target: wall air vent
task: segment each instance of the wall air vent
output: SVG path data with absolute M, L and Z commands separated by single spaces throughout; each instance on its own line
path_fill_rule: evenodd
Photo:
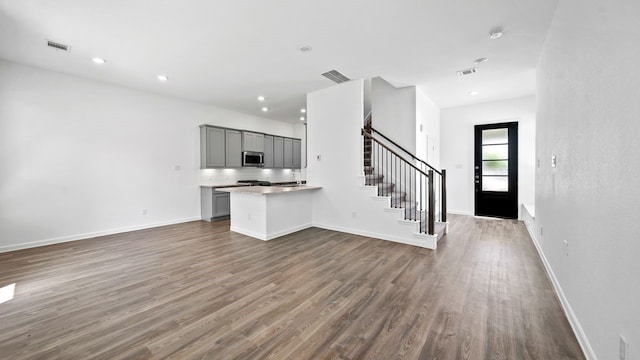
M 475 68 L 470 68 L 458 71 L 457 72 L 458 75 L 460 76 L 464 76 L 473 74 L 477 72 L 477 68 L 473 67 Z
M 53 48 L 57 50 L 61 50 L 63 51 L 70 52 L 70 48 L 72 48 L 68 45 L 67 45 L 49 40 L 47 40 L 47 46 Z
M 332 70 L 321 74 L 321 75 L 336 83 L 340 83 L 345 82 L 351 80 L 344 75 L 336 70 Z

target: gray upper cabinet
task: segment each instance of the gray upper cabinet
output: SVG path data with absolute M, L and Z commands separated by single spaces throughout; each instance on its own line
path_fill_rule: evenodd
M 226 129 L 225 132 L 225 138 L 226 142 L 225 151 L 226 167 L 242 167 L 242 136 L 240 131 L 236 130 Z
M 274 150 L 273 149 L 274 154 L 274 168 L 283 168 L 284 166 L 284 139 L 281 137 L 274 137 L 274 146 L 273 144 Z
M 293 139 L 289 138 L 284 138 L 284 167 L 287 168 L 293 168 Z
M 218 128 L 202 125 L 200 129 L 201 157 L 201 168 L 225 167 L 225 129 Z
M 263 152 L 264 150 L 264 134 L 242 131 L 242 151 L 246 151 Z
M 267 168 L 273 168 L 274 166 L 274 137 L 270 135 L 264 135 L 264 167 Z
M 264 168 L 301 168 L 301 140 L 232 129 L 221 128 L 208 125 L 200 125 L 201 168 L 226 168 L 242 167 L 242 151 L 249 151 L 264 152 Z
M 300 169 L 301 167 L 301 140 L 299 139 L 293 139 L 293 168 Z

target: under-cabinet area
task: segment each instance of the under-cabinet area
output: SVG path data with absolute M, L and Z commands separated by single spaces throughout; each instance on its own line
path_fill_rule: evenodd
M 298 139 L 243 130 L 223 128 L 207 125 L 200 125 L 201 168 L 236 168 L 246 166 L 269 168 L 300 169 L 302 164 L 302 140 Z M 249 152 L 254 156 L 261 156 L 262 161 L 258 163 L 250 163 L 243 161 L 243 157 Z

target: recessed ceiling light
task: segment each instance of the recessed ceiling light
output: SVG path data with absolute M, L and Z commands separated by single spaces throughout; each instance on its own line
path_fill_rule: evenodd
M 299 111 L 302 113 L 306 113 L 306 109 L 303 108 Z
M 157 78 L 158 80 L 163 81 L 167 81 L 168 79 L 169 78 L 165 75 L 158 75 Z
M 257 100 L 261 102 L 265 100 L 265 97 L 263 96 L 258 96 Z
M 304 121 L 305 119 L 304 115 L 303 117 L 302 115 L 300 118 L 301 121 Z
M 497 27 L 493 29 L 492 29 L 489 34 L 489 37 L 494 40 L 499 38 L 503 35 L 503 31 L 501 27 Z
M 472 91 L 471 92 L 470 90 L 469 95 L 474 96 L 478 95 L 479 92 L 474 90 Z
M 304 52 L 308 52 L 312 51 L 312 47 L 310 45 L 304 44 L 306 45 L 301 45 L 298 47 L 299 51 Z
M 101 58 L 95 57 L 91 59 L 93 60 L 92 61 L 97 64 L 102 64 L 106 63 L 106 60 L 105 60 Z
M 263 107 L 262 110 L 263 112 L 267 112 L 268 110 L 268 108 L 267 107 Z
M 484 63 L 488 61 L 488 59 L 486 58 L 479 58 L 474 61 L 475 66 L 476 65 L 479 65 Z

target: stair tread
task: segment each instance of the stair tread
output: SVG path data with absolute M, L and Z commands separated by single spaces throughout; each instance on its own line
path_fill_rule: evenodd
M 394 191 L 385 196 L 391 196 L 392 198 L 396 198 L 405 197 L 406 195 L 406 193 L 404 192 L 400 192 Z
M 404 201 L 403 201 L 398 204 L 397 203 L 394 207 L 398 208 L 413 209 L 417 208 L 418 204 L 416 203 L 411 203 Z

